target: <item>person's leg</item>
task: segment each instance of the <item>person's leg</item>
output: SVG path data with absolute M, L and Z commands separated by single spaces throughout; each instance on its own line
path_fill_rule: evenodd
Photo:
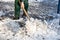
M 27 13 L 28 11 L 28 0 L 25 0 L 24 3 L 24 7 Z M 23 10 L 23 15 L 21 16 L 26 16 Z
M 59 0 L 58 5 L 57 12 L 59 15 L 60 7 L 60 0 Z
M 20 13 L 20 5 L 18 1 L 19 0 L 15 0 L 15 19 L 19 19 Z

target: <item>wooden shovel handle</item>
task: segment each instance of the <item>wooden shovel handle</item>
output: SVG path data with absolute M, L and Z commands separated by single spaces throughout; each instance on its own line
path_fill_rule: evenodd
M 22 8 L 22 9 L 25 13 L 25 14 L 30 21 L 30 18 L 28 14 L 25 9 L 26 8 Z M 20 0 L 19 0 L 19 4 L 20 4 Z
M 22 10 L 26 13 L 25 14 L 28 18 L 30 21 L 30 18 L 28 14 L 25 9 Z

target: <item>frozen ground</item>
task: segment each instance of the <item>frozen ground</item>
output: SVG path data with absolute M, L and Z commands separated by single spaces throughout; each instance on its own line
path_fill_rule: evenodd
M 60 40 L 60 27 L 59 22 L 60 14 L 58 14 L 56 13 L 57 9 L 57 5 L 56 4 L 54 5 L 53 6 L 54 2 L 51 6 L 49 2 L 49 4 L 42 2 L 38 3 L 36 2 L 29 4 L 30 6 L 29 7 L 29 11 L 28 11 L 30 18 L 31 16 L 30 20 L 26 19 L 28 18 L 24 19 L 20 17 L 20 19 L 18 20 L 12 20 L 12 19 L 14 16 L 14 5 L 13 7 L 14 4 L 10 2 L 11 3 L 4 2 L 0 2 L 0 40 Z M 22 9 L 21 11 L 21 16 L 22 14 Z

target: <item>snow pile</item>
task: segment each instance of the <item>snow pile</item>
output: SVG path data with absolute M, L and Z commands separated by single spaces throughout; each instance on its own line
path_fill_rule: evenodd
M 50 29 L 56 31 L 60 36 L 60 30 L 59 19 L 53 19 L 55 20 L 51 21 L 51 24 L 49 26 Z
M 48 25 L 46 21 L 45 22 L 45 19 L 43 23 L 41 20 L 30 18 L 30 20 L 23 20 L 23 18 L 21 18 L 18 20 L 12 20 L 8 18 L 7 19 L 0 21 L 0 40 L 57 40 L 58 37 L 58 40 L 60 36 L 58 36 L 57 32 L 48 28 Z M 24 25 L 25 27 L 21 27 L 21 22 L 23 25 L 25 22 L 25 25 Z
M 32 17 L 30 20 L 26 21 L 26 25 L 25 26 L 27 29 L 28 30 L 28 34 L 32 34 L 30 33 L 34 34 L 35 32 L 40 30 L 41 34 L 45 33 L 43 34 L 45 34 L 47 30 L 47 24 L 46 24 L 40 20 L 36 19 L 34 20 Z

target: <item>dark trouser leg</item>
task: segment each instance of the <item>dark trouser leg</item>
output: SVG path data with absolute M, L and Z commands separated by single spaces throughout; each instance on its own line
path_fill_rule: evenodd
M 18 0 L 15 0 L 15 19 L 19 19 L 20 13 L 20 6 Z
M 60 0 L 59 0 L 58 5 L 57 12 L 59 15 L 60 7 Z

